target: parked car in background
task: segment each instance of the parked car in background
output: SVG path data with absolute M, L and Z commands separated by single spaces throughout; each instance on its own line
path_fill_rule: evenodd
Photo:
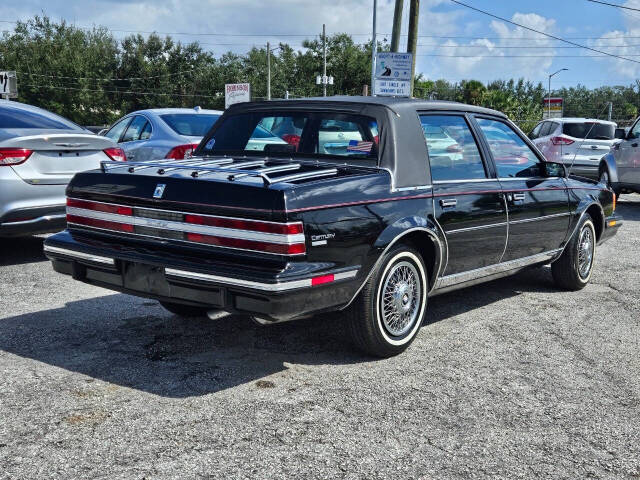
M 601 157 L 607 153 L 615 142 L 616 123 L 602 120 L 582 118 L 560 118 L 541 121 L 528 136 L 549 161 L 562 163 L 571 168 L 570 173 L 594 179 L 599 179 L 599 168 Z
M 620 130 L 616 133 L 621 139 L 613 145 L 608 153 L 602 157 L 599 166 L 599 178 L 601 182 L 611 187 L 617 195 L 624 193 L 640 193 L 640 116 L 634 123 L 630 129 Z
M 0 237 L 27 235 L 61 230 L 66 226 L 65 193 L 66 186 L 75 173 L 100 167 L 101 160 L 125 161 L 124 152 L 110 139 L 98 136 L 62 117 L 39 108 L 12 101 L 0 100 Z
M 85 129 L 88 130 L 93 133 L 99 135 L 103 132 L 105 132 L 108 130 L 108 126 L 103 125 L 99 126 L 94 126 L 90 125 L 88 126 L 84 126 Z
M 159 300 L 167 310 L 182 316 L 199 316 L 216 309 L 252 316 L 261 325 L 304 318 L 315 313 L 344 310 L 355 344 L 370 354 L 386 357 L 400 353 L 413 341 L 426 317 L 429 297 L 515 273 L 526 267 L 548 265 L 558 287 L 575 291 L 586 286 L 592 275 L 597 245 L 614 235 L 623 220 L 615 213 L 614 193 L 594 180 L 567 177 L 564 165 L 547 161 L 504 113 L 459 103 L 378 97 L 337 97 L 235 104 L 228 109 L 197 148 L 193 158 L 165 170 L 166 162 L 148 162 L 135 169 L 110 161 L 99 170 L 78 174 L 68 187 L 68 229 L 47 239 L 44 249 L 55 270 L 86 283 Z M 293 147 L 264 154 L 249 145 L 257 130 L 283 116 L 303 126 L 296 152 Z M 319 149 L 320 133 L 325 124 L 363 134 L 356 148 L 336 154 Z M 443 130 L 458 146 L 447 153 L 443 146 Z M 437 165 L 431 162 L 432 152 L 440 159 Z
M 129 114 L 116 122 L 104 135 L 117 143 L 124 150 L 128 160 L 133 161 L 142 161 L 168 158 L 177 159 L 188 158 L 204 136 L 223 112 L 215 110 L 207 110 L 196 107 L 192 109 L 183 108 L 167 109 L 152 109 L 137 111 Z

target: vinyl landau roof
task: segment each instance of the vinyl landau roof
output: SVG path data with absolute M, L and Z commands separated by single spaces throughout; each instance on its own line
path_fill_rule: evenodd
M 218 124 L 222 123 L 224 118 L 230 115 L 255 111 L 329 111 L 333 110 L 368 116 L 375 119 L 378 125 L 379 149 L 378 167 L 385 169 L 391 173 L 393 187 L 402 189 L 427 185 L 431 183 L 430 169 L 428 165 L 428 154 L 424 134 L 417 116 L 419 112 L 449 111 L 485 114 L 506 119 L 505 115 L 495 110 L 454 102 L 388 97 L 334 96 L 298 99 L 240 103 L 232 106 L 227 110 Z

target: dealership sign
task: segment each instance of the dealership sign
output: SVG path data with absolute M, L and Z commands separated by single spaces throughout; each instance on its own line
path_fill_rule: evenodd
M 561 118 L 563 115 L 563 98 L 559 97 L 554 97 L 548 98 L 548 97 L 543 99 L 543 119 L 552 118 Z
M 225 84 L 225 108 L 237 103 L 248 102 L 251 100 L 250 93 L 250 83 L 239 83 L 237 84 Z
M 385 52 L 380 52 L 376 54 L 376 63 L 375 76 L 373 88 L 373 94 L 381 96 L 392 96 L 409 97 L 411 93 L 410 83 L 413 57 L 411 53 Z

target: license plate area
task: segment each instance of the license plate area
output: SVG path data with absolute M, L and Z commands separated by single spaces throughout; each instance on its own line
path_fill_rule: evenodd
M 214 307 L 224 307 L 224 288 L 200 285 L 196 283 L 168 282 L 162 267 L 138 263 L 122 262 L 122 272 L 123 286 L 128 290 L 154 296 L 184 300 L 201 303 Z

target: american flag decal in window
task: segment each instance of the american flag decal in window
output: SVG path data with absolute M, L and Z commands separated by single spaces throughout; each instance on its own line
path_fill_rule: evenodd
M 347 147 L 347 152 L 352 152 L 367 153 L 371 152 L 372 147 L 374 142 L 366 141 L 350 140 L 350 141 Z

